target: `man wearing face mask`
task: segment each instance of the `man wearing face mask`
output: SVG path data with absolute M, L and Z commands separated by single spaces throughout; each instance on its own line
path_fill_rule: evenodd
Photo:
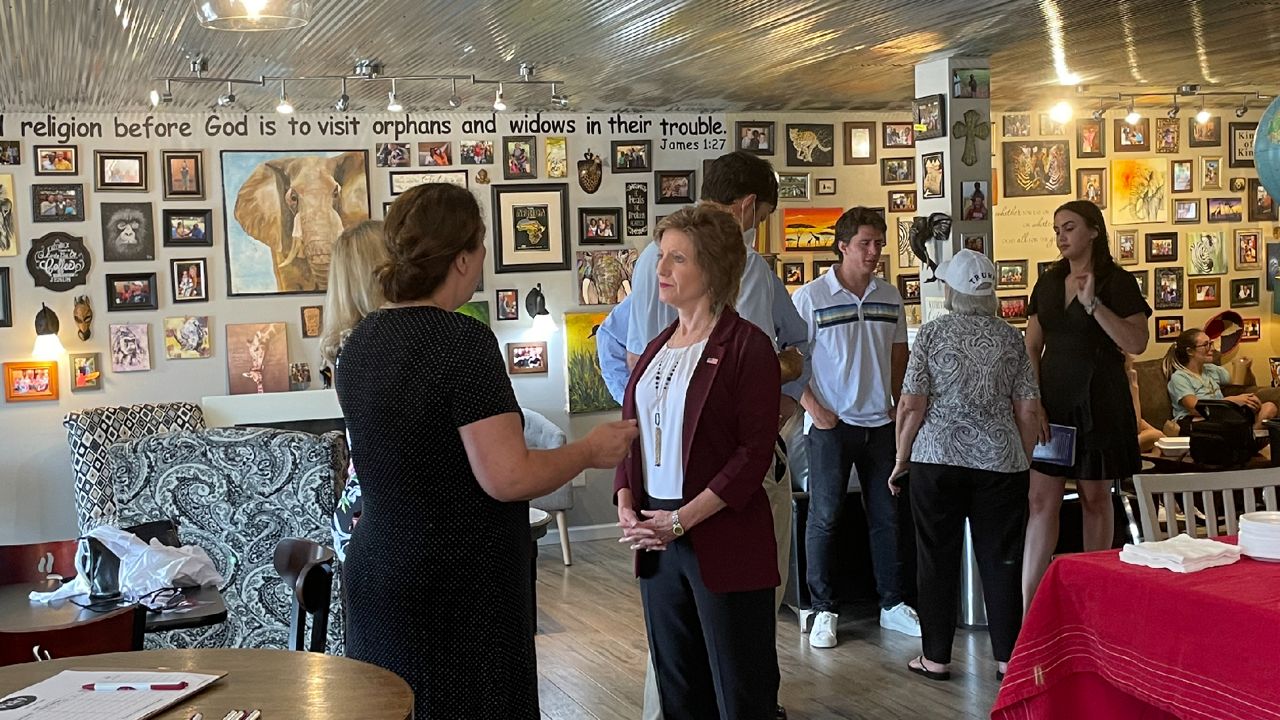
M 808 327 L 795 308 L 782 281 L 754 248 L 758 226 L 774 211 L 778 197 L 778 179 L 769 161 L 748 152 L 737 151 L 717 158 L 707 168 L 698 205 L 716 207 L 731 214 L 742 229 L 748 256 L 734 310 L 743 318 L 761 328 L 782 353 L 784 382 L 779 400 L 779 426 L 797 415 L 798 404 L 810 374 L 807 349 Z M 625 337 L 628 367 L 632 368 L 649 343 L 676 318 L 676 311 L 659 301 L 657 282 L 658 243 L 651 243 L 640 253 L 634 268 Z M 786 579 L 789 565 L 791 521 L 791 484 L 771 473 L 762 480 L 772 509 L 780 577 Z M 659 720 L 661 716 L 651 663 L 646 678 L 644 720 Z M 775 595 L 776 604 L 781 605 L 782 586 Z M 779 707 L 777 716 L 785 718 L 785 712 Z

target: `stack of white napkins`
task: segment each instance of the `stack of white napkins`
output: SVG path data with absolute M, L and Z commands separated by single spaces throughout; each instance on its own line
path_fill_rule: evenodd
M 1160 541 L 1125 545 L 1119 556 L 1122 562 L 1149 567 L 1166 569 L 1176 572 L 1187 573 L 1235 563 L 1239 560 L 1241 551 L 1240 547 L 1207 539 L 1192 538 L 1184 533 L 1175 537 Z

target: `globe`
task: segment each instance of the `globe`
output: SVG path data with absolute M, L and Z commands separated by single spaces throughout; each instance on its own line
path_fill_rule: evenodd
M 1262 184 L 1273 198 L 1280 199 L 1280 97 L 1276 97 L 1269 105 L 1260 119 L 1255 136 L 1255 165 Z

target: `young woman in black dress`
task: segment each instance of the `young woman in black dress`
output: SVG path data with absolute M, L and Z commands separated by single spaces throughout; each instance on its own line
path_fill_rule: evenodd
M 1040 383 L 1043 409 L 1042 438 L 1047 436 L 1049 423 L 1075 427 L 1077 434 L 1074 466 L 1034 462 L 1030 474 L 1029 513 L 1023 560 L 1024 601 L 1028 607 L 1057 544 L 1059 512 L 1067 478 L 1076 481 L 1083 507 L 1083 546 L 1086 551 L 1110 548 L 1114 532 L 1114 514 L 1110 495 L 1113 482 L 1141 469 L 1136 424 L 1124 367 L 1126 353 L 1141 355 L 1150 340 L 1147 319 L 1152 313 L 1133 276 L 1115 263 L 1110 253 L 1108 235 L 1101 211 L 1090 201 L 1076 200 L 1060 206 L 1054 214 L 1054 231 L 1061 258 L 1038 279 L 1029 302 L 1026 344 Z

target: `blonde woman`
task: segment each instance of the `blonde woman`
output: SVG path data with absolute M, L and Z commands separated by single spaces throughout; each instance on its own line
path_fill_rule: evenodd
M 376 269 L 387 261 L 382 221 L 369 220 L 352 227 L 341 234 L 333 246 L 327 291 L 324 303 L 323 326 L 320 336 L 322 364 L 336 367 L 338 355 L 348 335 L 364 317 L 384 303 L 384 294 L 374 275 Z M 346 546 L 362 508 L 360 488 L 353 465 L 349 463 L 346 485 L 335 506 L 332 527 L 335 551 L 340 561 L 345 561 Z

